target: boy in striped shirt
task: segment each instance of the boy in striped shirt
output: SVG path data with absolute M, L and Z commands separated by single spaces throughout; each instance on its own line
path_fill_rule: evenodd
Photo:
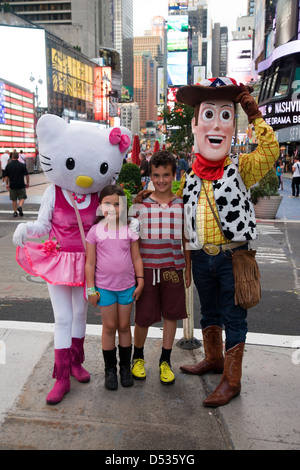
M 187 288 L 190 284 L 190 265 L 185 266 L 185 257 L 181 248 L 183 229 L 183 200 L 172 193 L 172 185 L 176 172 L 176 161 L 172 154 L 166 151 L 158 151 L 150 159 L 151 179 L 155 189 L 143 202 L 139 209 L 140 235 L 140 250 L 144 266 L 144 290 L 136 305 L 136 309 L 133 362 L 131 371 L 134 378 L 142 380 L 146 378 L 146 373 L 144 365 L 144 348 L 149 326 L 163 319 L 163 342 L 161 356 L 159 362 L 161 383 L 166 384 L 174 383 L 175 377 L 171 367 L 170 358 L 178 320 L 183 319 L 187 317 L 185 302 L 184 268 L 186 267 L 185 276 Z

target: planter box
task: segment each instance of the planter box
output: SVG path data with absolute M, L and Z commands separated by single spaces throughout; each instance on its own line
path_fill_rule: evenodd
M 256 218 L 267 219 L 273 219 L 276 217 L 277 211 L 280 205 L 283 198 L 284 197 L 280 195 L 278 196 L 274 196 L 259 198 L 257 203 L 254 207 L 255 213 Z

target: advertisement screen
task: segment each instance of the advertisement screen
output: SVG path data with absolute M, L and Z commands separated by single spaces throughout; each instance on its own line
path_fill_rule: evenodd
M 27 90 L 15 86 L 5 81 L 0 79 L 0 155 L 7 150 L 12 151 L 13 149 L 22 150 L 27 157 L 35 157 L 35 133 L 34 124 L 35 120 L 34 101 L 34 95 Z
M 167 49 L 168 51 L 183 50 L 187 50 L 188 44 L 188 16 L 168 16 Z
M 28 89 L 34 93 L 38 92 L 38 106 L 43 107 L 48 107 L 47 88 L 46 61 L 45 35 L 45 31 L 40 29 L 34 28 L 10 26 L 0 25 L 0 77 L 14 84 Z M 35 79 L 32 82 L 30 76 Z
M 173 52 L 168 52 L 167 60 L 168 82 L 168 86 L 179 86 L 187 84 L 187 79 L 188 51 L 175 51 Z
M 250 81 L 252 76 L 251 72 L 252 68 L 252 39 L 248 40 L 236 40 L 228 42 L 228 76 L 234 78 L 237 82 L 241 82 L 246 83 Z

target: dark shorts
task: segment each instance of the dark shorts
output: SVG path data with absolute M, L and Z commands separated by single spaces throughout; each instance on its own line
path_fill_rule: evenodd
M 26 188 L 21 188 L 23 189 L 10 189 L 10 200 L 15 201 L 25 199 L 27 199 L 26 190 Z
M 135 321 L 138 326 L 143 327 L 148 327 L 157 322 L 160 322 L 162 317 L 169 320 L 178 320 L 187 318 L 185 298 L 185 288 L 183 276 L 183 270 L 177 270 L 173 268 L 166 268 L 160 269 L 159 278 L 157 269 L 155 269 L 155 277 L 153 274 L 153 269 L 144 268 L 144 288 L 141 297 L 136 303 L 136 314 Z

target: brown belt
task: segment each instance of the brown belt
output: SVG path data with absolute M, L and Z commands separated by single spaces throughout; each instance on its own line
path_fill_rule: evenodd
M 203 245 L 202 249 L 206 252 L 205 253 L 211 256 L 215 256 L 219 254 L 221 251 L 225 252 L 223 251 L 231 250 L 237 248 L 246 244 L 248 242 L 230 242 L 232 243 L 224 244 L 220 245 L 208 244 Z

